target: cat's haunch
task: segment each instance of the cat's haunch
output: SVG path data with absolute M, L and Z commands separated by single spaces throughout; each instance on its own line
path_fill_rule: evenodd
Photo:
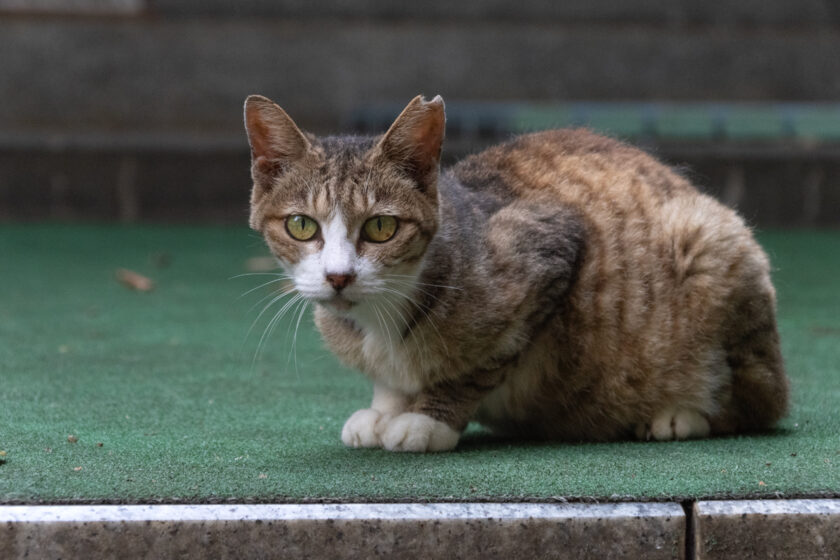
M 281 108 L 261 95 L 246 99 L 245 122 L 252 153 L 251 227 L 261 232 L 300 296 L 315 304 L 315 322 L 328 346 L 342 362 L 365 373 L 375 384 L 371 407 L 358 411 L 346 422 L 341 437 L 347 446 L 409 451 L 452 450 L 470 419 L 513 437 L 567 440 L 678 439 L 769 428 L 787 412 L 788 392 L 775 321 L 775 297 L 766 256 L 737 214 L 694 188 L 687 180 L 636 148 L 585 130 L 555 130 L 521 136 L 472 156 L 443 172 L 439 165 L 445 119 L 443 99 L 414 98 L 381 137 L 316 137 L 302 132 Z

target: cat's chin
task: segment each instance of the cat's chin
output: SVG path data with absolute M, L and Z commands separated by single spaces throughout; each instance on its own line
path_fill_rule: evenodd
M 351 310 L 359 302 L 352 301 L 339 295 L 336 295 L 329 299 L 319 300 L 318 303 L 333 313 L 345 314 Z

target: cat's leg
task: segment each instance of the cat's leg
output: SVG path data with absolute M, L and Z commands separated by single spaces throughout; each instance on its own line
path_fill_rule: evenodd
M 481 370 L 467 374 L 455 381 L 444 382 L 422 391 L 415 397 L 408 410 L 389 421 L 381 435 L 382 446 L 386 449 L 394 451 L 422 452 L 451 450 L 457 445 L 460 435 L 476 411 L 482 397 L 498 385 L 502 378 L 502 372 Z
M 679 440 L 693 438 L 700 438 L 708 436 L 710 432 L 710 424 L 706 417 L 699 412 L 690 408 L 668 407 L 656 415 L 649 424 L 638 424 L 635 430 L 636 436 L 640 439 L 648 440 L 652 438 L 658 440 Z
M 342 442 L 349 447 L 381 447 L 380 435 L 389 421 L 407 409 L 408 401 L 404 395 L 389 388 L 379 383 L 375 383 L 371 408 L 357 410 L 346 422 L 342 430 Z

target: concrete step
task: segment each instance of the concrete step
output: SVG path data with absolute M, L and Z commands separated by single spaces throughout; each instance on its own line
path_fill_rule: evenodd
M 443 94 L 446 99 L 551 101 L 568 100 L 758 100 L 805 101 L 840 98 L 840 32 L 834 27 L 814 30 L 676 26 L 651 29 L 629 26 L 526 23 L 506 20 L 460 24 L 443 21 L 356 21 L 351 25 L 340 20 L 251 18 L 227 20 L 214 18 L 45 19 L 3 18 L 0 22 L 0 99 L 0 131 L 36 129 L 129 131 L 149 129 L 186 133 L 238 133 L 241 127 L 241 106 L 246 95 L 260 92 L 278 101 L 297 121 L 317 132 L 337 131 L 343 116 L 364 102 L 375 100 L 408 100 L 418 93 Z
M 250 188 L 249 155 L 244 132 L 233 135 L 121 134 L 101 133 L 0 134 L 0 220 L 43 220 L 168 221 L 246 223 Z M 840 222 L 840 160 L 836 148 L 781 143 L 766 145 L 743 142 L 662 142 L 640 138 L 641 146 L 682 171 L 700 188 L 740 211 L 750 224 L 761 227 L 836 227 Z M 453 133 L 444 146 L 445 165 L 500 139 L 496 134 L 459 136 Z
M 370 558 L 374 557 L 491 559 L 546 558 L 621 558 L 722 560 L 755 558 L 798 559 L 834 559 L 840 557 L 840 499 L 795 499 L 791 500 L 703 501 L 691 503 L 625 503 L 603 504 L 563 503 L 488 503 L 188 505 L 82 505 L 0 506 L 0 548 L 4 558 L 59 557 L 67 560 L 110 557 L 201 558 L 209 557 L 264 558 Z
M 66 560 L 113 557 L 117 551 L 119 557 L 368 559 L 375 558 L 427 559 L 431 558 L 464 559 L 574 558 L 579 559 L 623 558 L 672 559 L 684 557 L 686 517 L 680 504 L 564 504 L 446 503 L 442 504 L 378 504 L 171 506 L 0 506 L 0 547 L 4 558 L 59 557 Z
M 751 558 L 800 559 L 840 559 L 840 500 L 755 500 L 751 501 L 701 501 L 694 504 L 693 519 L 694 532 L 692 536 L 697 560 L 742 560 Z
M 524 0 L 514 3 L 503 0 L 449 2 L 445 0 L 428 0 L 412 3 L 397 3 L 387 0 L 323 0 L 316 2 L 305 0 L 241 0 L 234 2 L 223 0 L 72 0 L 0 0 L 0 12 L 107 14 L 139 15 L 144 14 L 160 17 L 196 17 L 235 18 L 260 17 L 303 18 L 461 20 L 482 21 L 501 19 L 508 21 L 571 22 L 582 24 L 605 23 L 630 23 L 654 25 L 734 25 L 738 26 L 777 25 L 788 27 L 792 25 L 825 26 L 840 23 L 840 13 L 831 3 L 824 0 L 801 0 L 794 3 L 787 0 L 731 0 L 712 2 L 698 2 L 694 0 L 625 0 L 621 2 L 606 0 L 567 0 L 560 2 L 549 0 Z

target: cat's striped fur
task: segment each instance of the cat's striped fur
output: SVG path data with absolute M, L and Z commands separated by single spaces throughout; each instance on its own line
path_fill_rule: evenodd
M 671 439 L 770 427 L 787 411 L 788 391 L 775 323 L 775 297 L 766 256 L 736 213 L 695 190 L 686 180 L 638 149 L 584 130 L 558 130 L 522 136 L 468 158 L 445 172 L 438 172 L 444 117 L 442 99 L 412 101 L 383 138 L 340 137 L 319 139 L 301 133 L 285 113 L 267 99 L 253 96 L 246 103 L 246 120 L 253 156 L 252 226 L 263 233 L 269 246 L 306 296 L 316 301 L 315 321 L 327 344 L 343 362 L 364 372 L 375 384 L 373 404 L 350 417 L 341 436 L 347 445 L 418 451 L 452 449 L 470 418 L 516 436 L 578 440 L 608 440 L 631 436 Z M 374 215 L 395 215 L 401 224 L 393 240 L 369 244 L 358 234 L 362 223 Z M 323 225 L 324 237 L 306 243 L 293 239 L 282 224 L 289 214 L 305 214 Z M 353 283 L 338 295 L 323 280 L 337 266 Z

